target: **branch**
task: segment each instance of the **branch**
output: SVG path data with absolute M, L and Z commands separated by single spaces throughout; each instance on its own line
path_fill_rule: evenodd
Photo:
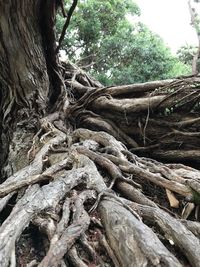
M 65 23 L 63 27 L 61 35 L 59 39 L 59 43 L 56 49 L 56 52 L 57 54 L 61 46 L 61 44 L 64 38 L 65 34 L 70 22 L 71 18 L 72 15 L 77 5 L 78 1 L 79 0 L 74 0 L 71 6 L 67 15 L 67 18 Z

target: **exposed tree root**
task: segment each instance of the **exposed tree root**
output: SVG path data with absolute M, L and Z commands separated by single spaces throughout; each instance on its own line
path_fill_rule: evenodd
M 21 188 L 30 186 L 18 201 L 8 217 L 3 223 L 0 229 L 0 260 L 1 266 L 8 266 L 9 261 L 14 262 L 14 246 L 24 230 L 31 222 L 39 227 L 48 237 L 49 243 L 46 255 L 41 262 L 37 262 L 36 266 L 66 266 L 70 263 L 74 266 L 88 266 L 92 262 L 97 266 L 104 266 L 108 264 L 116 266 L 182 266 L 181 257 L 178 258 L 163 245 L 159 239 L 159 228 L 161 228 L 166 240 L 172 240 L 188 259 L 192 266 L 199 266 L 199 230 L 195 230 L 196 225 L 191 222 L 182 222 L 161 209 L 157 206 L 162 207 L 163 203 L 159 203 L 159 194 L 156 203 L 143 194 L 144 183 L 149 182 L 162 188 L 167 188 L 176 193 L 178 197 L 192 196 L 192 183 L 198 183 L 197 178 L 200 172 L 194 169 L 175 164 L 165 165 L 154 160 L 138 157 L 127 150 L 123 144 L 107 133 L 103 132 L 96 132 L 85 129 L 78 129 L 71 133 L 71 146 L 63 150 L 63 145 L 67 138 L 66 134 L 54 128 L 54 136 L 46 135 L 45 142 L 36 154 L 31 164 L 7 179 L 0 187 L 1 196 L 5 196 L 0 200 L 6 204 L 5 197 L 10 196 Z M 145 224 L 146 220 L 152 221 L 158 224 L 158 234 Z M 94 217 L 102 222 L 104 231 L 98 226 L 94 228 L 91 218 Z M 90 216 L 88 212 L 95 203 L 95 190 L 100 197 Z M 91 238 L 96 239 L 98 243 L 97 247 L 89 243 Z M 44 156 L 49 158 L 50 165 L 44 165 Z M 104 251 L 106 257 L 99 254 L 99 248 Z M 80 254 L 80 246 L 86 250 Z M 166 202 L 163 209 L 169 206 Z M 52 149 L 52 145 L 56 146 L 56 150 Z M 94 233 L 90 233 L 93 227 Z M 98 238 L 104 241 L 98 242 Z M 111 186 L 113 190 L 109 193 Z
M 93 86 L 90 90 L 87 88 L 83 97 L 81 97 L 72 108 L 68 116 L 73 118 L 72 122 L 76 120 L 76 126 L 92 129 L 96 129 L 108 132 L 127 145 L 133 151 L 139 155 L 145 155 L 166 161 L 181 162 L 189 162 L 192 164 L 199 162 L 199 149 L 200 145 L 199 140 L 200 123 L 198 115 L 200 104 L 200 96 L 199 92 L 200 80 L 200 76 L 192 76 L 182 79 L 171 80 L 152 82 L 141 84 L 119 86 L 96 89 Z M 79 97 L 80 92 L 75 90 L 79 88 L 75 83 L 73 88 Z
M 0 186 L 0 210 L 3 214 L 12 196 L 16 195 L 14 206 L 3 220 L 0 229 L 0 267 L 20 265 L 15 247 L 19 246 L 24 231 L 34 225 L 43 236 L 43 257 L 33 255 L 23 261 L 26 266 L 87 266 L 172 266 L 200 266 L 200 228 L 198 220 L 198 206 L 200 202 L 200 171 L 182 164 L 172 163 L 189 160 L 190 166 L 199 161 L 199 144 L 200 121 L 198 116 L 199 108 L 199 91 L 200 81 L 199 77 L 191 77 L 169 81 L 160 81 L 142 84 L 105 88 L 70 63 L 65 63 L 66 84 L 74 95 L 74 102 L 67 108 L 68 103 L 61 102 L 59 111 L 40 119 L 40 127 L 32 138 L 32 142 L 26 152 L 28 163 L 17 169 L 16 161 L 11 162 L 14 170 Z M 184 207 L 188 200 L 196 209 L 196 215 L 190 214 L 189 220 L 185 220 Z M 163 159 L 170 162 L 169 164 L 159 162 Z M 176 204 L 172 204 L 172 197 Z

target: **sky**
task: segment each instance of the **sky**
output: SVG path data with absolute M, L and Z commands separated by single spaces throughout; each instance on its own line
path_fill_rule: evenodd
M 141 21 L 145 23 L 152 31 L 158 34 L 163 38 L 165 42 L 171 49 L 175 53 L 182 45 L 187 44 L 192 44 L 197 45 L 198 43 L 197 37 L 195 31 L 190 24 L 190 15 L 188 7 L 188 0 L 132 0 L 137 3 L 141 10 Z

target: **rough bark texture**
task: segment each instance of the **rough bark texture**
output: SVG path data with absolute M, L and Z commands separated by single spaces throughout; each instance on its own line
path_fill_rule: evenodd
M 54 25 L 57 1 L 10 0 L 0 2 L 0 147 L 1 151 L 0 160 L 1 181 L 0 188 L 0 266 L 64 266 L 143 266 L 200 266 L 200 231 L 199 216 L 200 192 L 200 172 L 197 168 L 199 161 L 199 151 L 200 121 L 199 117 L 200 77 L 194 76 L 172 80 L 160 81 L 131 85 L 104 87 L 70 62 L 59 63 L 56 50 Z
M 28 163 L 25 154 L 30 145 L 30 141 L 33 136 L 38 118 L 45 114 L 46 105 L 49 88 L 49 79 L 46 66 L 42 42 L 41 30 L 39 26 L 40 15 L 40 1 L 14 1 L 1 1 L 0 6 L 0 57 L 1 71 L 0 76 L 1 98 L 1 151 L 0 162 L 1 170 L 7 159 L 8 159 L 6 172 L 8 176 Z M 8 152 L 9 156 L 7 157 Z

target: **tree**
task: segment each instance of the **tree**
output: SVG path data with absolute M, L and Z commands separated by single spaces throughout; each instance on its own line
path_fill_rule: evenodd
M 54 25 L 58 1 L 24 0 L 8 0 L 0 2 L 0 129 L 1 169 L 0 202 L 1 221 L 0 234 L 0 266 L 49 266 L 182 266 L 187 265 L 196 267 L 200 265 L 199 250 L 199 222 L 179 219 L 181 208 L 175 211 L 175 207 L 189 201 L 183 213 L 186 219 L 195 206 L 199 205 L 199 170 L 180 164 L 164 164 L 152 158 L 181 162 L 186 161 L 192 164 L 199 161 L 199 76 L 194 76 L 183 79 L 160 81 L 115 87 L 104 87 L 70 62 L 61 63 L 58 59 Z M 135 153 L 153 157 L 138 157 Z M 70 8 L 67 19 L 68 23 L 72 9 Z
M 161 38 L 152 32 L 144 25 L 137 20 L 140 13 L 138 6 L 132 1 L 128 0 L 124 1 L 120 0 L 114 1 L 110 0 L 104 1 L 85 0 L 80 2 L 77 10 L 70 25 L 70 30 L 63 42 L 62 48 L 66 50 L 68 58 L 86 70 L 104 84 L 108 85 L 149 81 L 159 79 L 170 78 L 190 73 L 190 68 L 177 60 L 179 59 L 172 55 L 170 49 L 166 46 Z M 57 24 L 58 34 L 62 29 L 62 17 L 58 16 Z M 136 20 L 133 24 L 130 20 L 130 17 Z
M 185 45 L 184 45 L 179 48 L 177 52 L 177 57 L 178 55 L 179 60 L 185 64 L 192 66 L 192 63 L 193 59 L 197 52 L 197 47 L 193 45 L 187 45 L 189 44 Z
M 190 14 L 191 16 L 191 24 L 195 30 L 197 35 L 198 41 L 198 48 L 195 55 L 194 54 L 192 65 L 192 73 L 195 74 L 200 72 L 200 17 L 198 13 L 192 5 L 190 0 L 188 2 Z M 200 1 L 198 0 L 194 0 L 194 3 L 200 3 Z

